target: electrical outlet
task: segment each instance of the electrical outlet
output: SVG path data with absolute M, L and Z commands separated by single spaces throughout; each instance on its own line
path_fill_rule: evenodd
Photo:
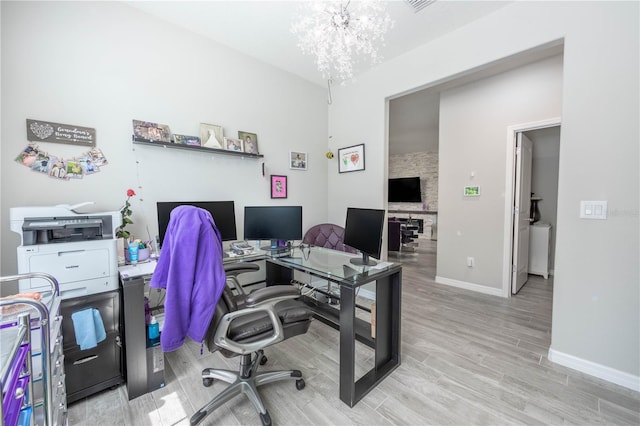
M 474 267 L 475 265 L 475 261 L 474 257 L 467 257 L 467 266 L 470 267 Z

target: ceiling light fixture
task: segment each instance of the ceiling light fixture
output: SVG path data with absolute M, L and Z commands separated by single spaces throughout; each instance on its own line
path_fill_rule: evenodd
M 344 81 L 352 80 L 356 64 L 363 61 L 368 57 L 375 63 L 379 62 L 381 58 L 378 52 L 378 48 L 384 45 L 384 35 L 394 24 L 385 9 L 385 3 L 379 0 L 341 1 L 316 1 L 306 3 L 296 20 L 291 27 L 291 31 L 299 37 L 298 45 L 304 54 L 315 55 L 318 69 L 330 84 L 333 79 Z

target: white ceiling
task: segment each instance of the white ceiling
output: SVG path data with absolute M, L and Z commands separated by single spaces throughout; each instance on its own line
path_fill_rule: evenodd
M 128 1 L 124 3 L 176 25 L 182 27 L 322 86 L 327 84 L 315 67 L 313 57 L 303 55 L 298 48 L 296 37 L 289 31 L 294 17 L 299 14 L 303 2 L 295 1 L 235 1 Z M 404 0 L 384 1 L 394 24 L 385 39 L 387 45 L 380 50 L 383 60 L 391 59 L 456 29 L 511 3 L 507 1 L 461 1 L 439 0 L 416 13 Z M 371 64 L 361 64 L 356 71 L 365 71 Z

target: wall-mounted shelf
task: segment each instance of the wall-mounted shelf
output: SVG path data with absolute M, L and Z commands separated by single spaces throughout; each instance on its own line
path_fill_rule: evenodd
M 186 145 L 156 141 L 150 141 L 133 137 L 131 141 L 135 144 L 183 150 L 191 151 L 195 151 L 212 154 L 218 154 L 250 158 L 263 158 L 263 154 L 255 154 L 244 152 L 240 152 L 228 150 L 204 147 L 198 146 Z

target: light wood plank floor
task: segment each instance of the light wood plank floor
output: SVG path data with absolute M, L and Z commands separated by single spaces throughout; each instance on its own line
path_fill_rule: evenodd
M 338 399 L 338 332 L 317 321 L 313 322 L 309 332 L 267 349 L 269 360 L 264 369 L 296 368 L 301 370 L 307 385 L 303 391 L 296 391 L 293 380 L 267 385 L 260 389 L 275 425 L 496 425 L 517 424 L 640 425 L 640 397 L 637 393 L 549 362 L 547 356 L 550 340 L 553 281 L 533 276 L 517 296 L 507 300 L 441 285 L 434 283 L 436 257 L 435 242 L 421 240 L 417 252 L 390 259 L 403 261 L 402 338 L 402 365 L 352 409 Z M 201 384 L 200 373 L 203 368 L 213 366 L 236 369 L 238 358 L 227 359 L 217 354 L 200 354 L 200 346 L 192 343 L 166 355 L 166 384 L 164 388 L 130 401 L 123 386 L 86 398 L 69 406 L 69 425 L 188 425 L 190 416 L 226 385 L 222 382 L 205 389 Z M 259 418 L 246 398 L 236 397 L 206 419 L 202 425 L 261 425 Z M 371 366 L 371 354 L 367 347 L 358 347 L 357 359 L 365 366 Z

